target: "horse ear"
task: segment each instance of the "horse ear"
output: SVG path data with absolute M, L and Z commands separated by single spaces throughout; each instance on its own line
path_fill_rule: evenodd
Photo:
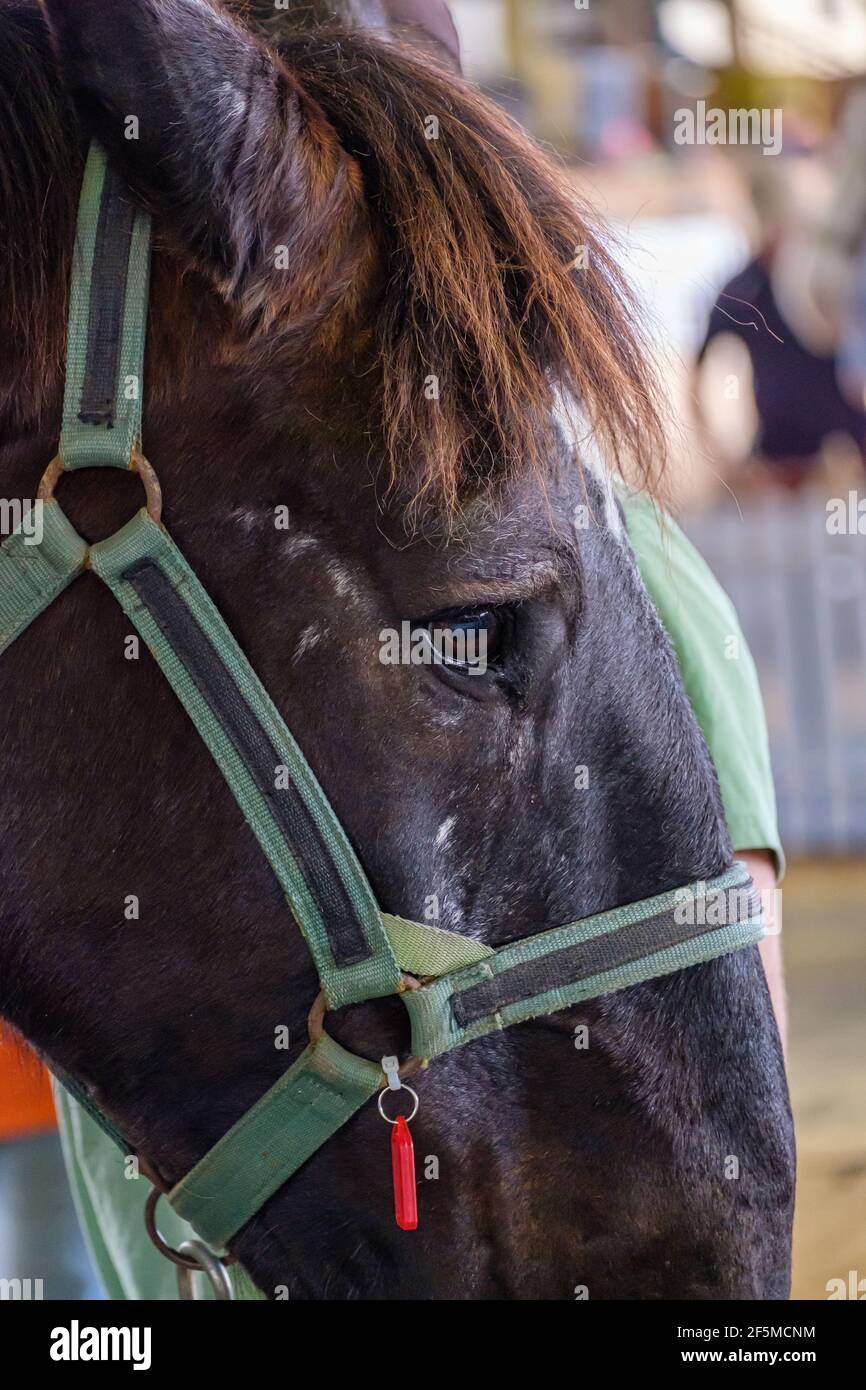
M 362 213 L 362 178 L 319 107 L 305 93 L 273 52 L 211 0 L 41 0 L 52 34 L 60 69 L 87 132 L 99 140 L 142 201 L 175 232 L 222 292 L 259 313 L 277 301 L 310 300 L 315 287 L 344 281 L 351 268 L 334 262 L 353 261 L 352 237 Z
M 383 0 L 386 15 L 393 32 L 452 67 L 458 72 L 462 71 L 460 40 L 450 7 L 446 0 Z

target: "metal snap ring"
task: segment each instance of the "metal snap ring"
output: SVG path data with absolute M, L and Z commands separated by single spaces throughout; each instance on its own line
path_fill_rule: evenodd
M 156 1225 L 156 1208 L 162 1193 L 160 1189 L 153 1187 L 147 1198 L 144 1211 L 144 1222 L 147 1233 L 153 1244 L 162 1255 L 181 1268 L 191 1272 L 202 1271 L 207 1274 L 208 1270 L 198 1257 L 188 1252 L 187 1247 L 198 1242 L 184 1242 L 180 1250 L 176 1250 L 165 1241 Z M 207 1255 L 224 1267 L 236 1263 L 237 1257 L 232 1255 L 219 1256 L 208 1250 Z
M 162 512 L 162 491 L 155 471 L 141 451 L 136 449 L 132 455 L 129 466 L 130 470 L 138 474 L 144 486 L 146 511 L 155 523 L 160 524 Z M 54 493 L 57 482 L 66 470 L 66 465 L 58 454 L 47 467 L 37 490 L 37 500 L 44 502 L 54 500 Z
M 316 1044 L 325 1036 L 324 1019 L 328 1009 L 327 999 L 324 991 L 320 991 L 315 1000 L 309 1013 L 307 1021 L 309 1039 L 311 1044 Z M 402 1082 L 415 1075 L 424 1065 L 424 1059 L 411 1056 L 399 1068 L 398 1075 Z M 421 988 L 420 982 L 413 976 L 403 973 L 401 977 L 405 992 Z M 387 1081 L 383 1074 L 382 1085 L 387 1086 Z
M 195 1266 L 179 1265 L 177 1271 L 177 1285 L 179 1297 L 182 1301 L 198 1301 L 195 1290 L 195 1281 L 196 1271 L 204 1274 L 217 1301 L 235 1301 L 235 1295 L 230 1276 L 224 1262 L 211 1251 L 208 1247 L 198 1240 L 187 1240 L 182 1243 L 177 1253 L 195 1261 Z
M 419 1099 L 417 1094 L 413 1088 L 404 1083 L 399 1090 L 409 1093 L 413 1099 L 413 1107 L 411 1113 L 404 1117 L 408 1125 L 416 1116 L 419 1106 Z M 377 1102 L 380 1115 L 388 1124 L 395 1125 L 398 1123 L 398 1119 L 392 1119 L 386 1115 L 383 1106 L 383 1102 L 386 1094 L 390 1094 L 388 1088 L 379 1091 Z

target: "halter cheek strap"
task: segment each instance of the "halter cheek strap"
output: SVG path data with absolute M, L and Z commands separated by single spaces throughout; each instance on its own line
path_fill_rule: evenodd
M 313 956 L 331 1008 L 399 992 L 402 977 L 372 891 L 352 847 L 303 754 L 198 579 L 164 528 L 142 511 L 115 536 L 90 548 L 90 567 L 105 582 L 143 638 L 196 727 L 229 786 L 281 886 Z
M 105 583 L 139 632 L 206 744 L 278 881 L 315 962 L 323 993 L 312 1013 L 311 1045 L 167 1196 L 175 1209 L 213 1246 L 224 1246 L 301 1166 L 385 1084 L 381 1067 L 342 1048 L 321 1027 L 324 1010 L 399 993 L 411 1017 L 413 1068 L 488 1033 L 743 948 L 763 936 L 760 900 L 743 865 L 737 864 L 720 876 L 517 941 L 495 951 L 480 942 L 382 911 L 347 834 L 285 723 L 196 575 L 162 524 L 158 483 L 140 451 L 144 341 L 147 310 L 150 227 L 94 144 L 89 155 L 80 204 L 71 289 L 66 391 L 60 453 L 42 485 L 43 527 L 38 545 L 21 530 L 0 546 L 0 653 L 27 629 L 66 587 L 88 567 Z M 116 535 L 91 547 L 77 534 L 53 497 L 54 482 L 63 469 L 89 466 L 133 467 L 145 480 L 149 504 Z M 60 1078 L 126 1152 L 123 1138 L 95 1109 L 76 1082 Z
M 99 146 L 92 145 L 85 168 L 76 235 L 69 313 L 66 381 L 59 455 L 66 470 L 98 466 L 131 467 L 134 451 L 140 445 L 144 354 L 149 289 L 151 233 L 149 216 L 137 208 L 119 175 L 109 166 Z

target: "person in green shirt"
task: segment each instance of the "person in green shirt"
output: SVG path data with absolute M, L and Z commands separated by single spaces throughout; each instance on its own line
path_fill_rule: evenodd
M 643 493 L 628 497 L 624 506 L 628 533 L 645 585 L 671 641 L 685 689 L 716 767 L 728 829 L 737 858 L 745 862 L 762 897 L 768 933 L 760 948 L 783 1047 L 788 1039 L 780 936 L 776 933 L 775 890 L 784 873 L 785 859 L 779 835 L 765 715 L 755 666 L 732 603 L 703 559 L 672 520 L 663 520 L 651 499 Z
M 645 585 L 673 644 L 685 687 L 717 769 L 727 823 L 737 857 L 745 861 L 763 897 L 765 914 L 772 918 L 773 889 L 785 866 L 778 830 L 766 725 L 756 671 L 733 606 L 701 557 L 673 521 L 664 519 L 650 497 L 636 493 L 623 499 L 628 532 Z M 82 1227 L 107 1295 L 113 1299 L 176 1299 L 176 1269 L 154 1249 L 144 1229 L 143 1211 L 150 1184 L 127 1177 L 129 1161 L 74 1099 L 55 1087 L 65 1163 Z M 783 1044 L 786 1033 L 780 940 L 772 931 L 760 946 Z M 195 1233 L 163 1202 L 159 1217 L 163 1236 L 175 1247 Z M 260 1297 L 241 1275 L 236 1280 L 237 1297 Z

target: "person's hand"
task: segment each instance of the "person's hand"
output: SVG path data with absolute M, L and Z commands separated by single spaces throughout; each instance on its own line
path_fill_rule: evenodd
M 780 923 L 776 922 L 776 888 L 777 884 L 775 862 L 771 853 L 764 849 L 736 850 L 736 857 L 745 863 L 760 894 L 768 933 L 759 945 L 771 999 L 782 1043 L 783 1051 L 787 1056 L 787 1004 L 785 992 Z

